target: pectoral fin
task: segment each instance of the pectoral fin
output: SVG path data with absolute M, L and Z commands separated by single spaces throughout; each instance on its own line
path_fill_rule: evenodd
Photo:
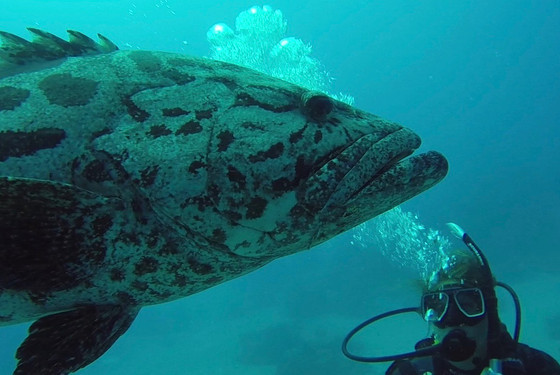
M 121 201 L 116 198 L 107 198 L 71 185 L 50 181 L 21 178 L 0 177 L 0 258 L 0 288 L 29 292 L 36 298 L 47 298 L 51 292 L 70 289 L 90 278 L 105 258 L 106 250 L 105 240 L 108 232 L 112 227 L 119 212 L 125 209 Z
M 13 375 L 66 375 L 86 366 L 106 352 L 113 344 L 129 327 L 139 311 L 139 307 L 127 307 L 116 305 L 89 305 L 65 312 L 55 314 L 41 318 L 30 326 L 28 336 L 17 350 L 16 357 L 19 362 Z

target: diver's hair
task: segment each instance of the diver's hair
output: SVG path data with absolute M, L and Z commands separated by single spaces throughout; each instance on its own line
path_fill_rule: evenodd
M 494 280 L 489 280 L 485 270 L 471 250 L 462 248 L 459 248 L 448 251 L 449 262 L 447 266 L 436 271 L 432 277 L 426 283 L 426 290 L 429 291 L 437 290 L 446 285 L 453 284 L 462 284 L 483 289 L 492 289 L 494 286 Z

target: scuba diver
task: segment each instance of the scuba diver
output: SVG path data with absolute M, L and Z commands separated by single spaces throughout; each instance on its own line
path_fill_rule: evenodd
M 467 246 L 467 250 L 455 250 L 450 257 L 451 263 L 446 264 L 432 274 L 426 284 L 419 308 L 404 308 L 378 315 L 364 322 L 352 330 L 343 341 L 342 349 L 344 354 L 351 359 L 362 362 L 377 362 L 394 361 L 387 371 L 386 375 L 461 375 L 474 374 L 488 375 L 492 374 L 513 375 L 560 375 L 560 364 L 548 354 L 518 342 L 520 325 L 520 306 L 516 293 L 506 284 L 495 281 L 485 256 L 467 233 L 454 223 L 448 223 L 453 234 L 462 239 Z M 381 357 L 363 357 L 350 353 L 347 348 L 348 342 L 358 331 L 375 322 L 390 316 L 411 312 L 419 313 L 428 323 L 431 334 L 416 344 L 414 352 Z M 513 338 L 507 331 L 505 326 L 499 319 L 495 286 L 500 286 L 509 291 L 515 302 L 517 317 Z

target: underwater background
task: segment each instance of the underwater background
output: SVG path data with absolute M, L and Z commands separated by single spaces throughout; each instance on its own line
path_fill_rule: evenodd
M 404 204 L 401 213 L 390 218 L 382 216 L 313 249 L 278 260 L 253 273 L 181 300 L 143 309 L 131 327 L 106 354 L 78 374 L 228 374 L 286 375 L 291 374 L 383 374 L 389 363 L 373 365 L 355 363 L 343 357 L 339 344 L 350 329 L 369 317 L 393 309 L 419 304 L 419 271 L 424 263 L 412 237 L 437 232 L 438 238 L 451 237 L 444 224 L 452 221 L 462 226 L 485 252 L 497 279 L 511 285 L 520 296 L 523 312 L 521 340 L 560 359 L 560 272 L 560 2 L 556 0 L 432 1 L 371 1 L 286 0 L 268 2 L 271 8 L 255 7 L 257 11 L 280 10 L 287 24 L 286 36 L 312 46 L 307 63 L 319 66 L 329 92 L 352 95 L 356 106 L 409 127 L 423 138 L 422 150 L 435 149 L 449 158 L 450 173 L 439 185 Z M 206 32 L 219 21 L 235 29 L 235 18 L 253 6 L 252 1 L 176 0 L 17 0 L 0 0 L 0 29 L 28 38 L 26 27 L 37 27 L 65 38 L 65 29 L 75 29 L 92 36 L 99 32 L 111 39 L 122 49 L 150 49 L 210 57 L 213 51 Z M 371 329 L 352 347 L 364 355 L 388 355 L 412 350 L 415 342 L 426 336 L 426 325 L 418 316 L 401 316 Z M 15 366 L 14 353 L 25 336 L 29 323 L 0 329 L 0 375 L 11 374 Z M 503 320 L 512 331 L 514 315 L 510 297 L 499 292 Z M 380 244 L 375 238 L 381 227 L 391 240 Z M 406 224 L 387 230 L 394 221 Z M 273 38 L 263 29 L 262 39 Z

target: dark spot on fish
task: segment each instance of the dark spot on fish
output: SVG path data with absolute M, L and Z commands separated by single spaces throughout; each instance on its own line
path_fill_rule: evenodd
M 146 133 L 155 139 L 159 137 L 168 135 L 172 133 L 173 132 L 169 129 L 163 124 L 161 125 L 155 125 L 151 126 L 150 131 Z
M 200 133 L 202 131 L 202 127 L 199 122 L 191 120 L 183 125 L 182 127 L 177 130 L 175 134 L 178 135 L 182 134 L 184 135 Z
M 159 234 L 157 230 L 153 229 L 149 234 L 146 241 L 147 246 L 151 249 L 153 248 L 157 245 L 159 237 Z
M 205 211 L 207 207 L 212 207 L 213 205 L 213 201 L 208 197 L 196 197 L 192 198 L 189 198 L 185 201 L 184 206 L 187 206 L 191 204 L 196 204 L 197 208 L 200 212 L 204 212 Z M 183 206 L 182 204 L 182 208 L 184 208 Z
M 239 93 L 236 97 L 235 101 L 234 106 L 258 106 L 259 102 L 257 101 L 247 93 Z
M 242 242 L 237 244 L 235 247 L 235 250 L 237 250 L 241 248 L 249 248 L 251 247 L 251 243 L 250 242 L 245 240 L 245 241 Z
M 241 123 L 241 127 L 252 130 L 259 130 L 264 131 L 266 130 L 264 126 L 259 124 L 256 124 L 252 122 L 246 122 L 248 121 Z
M 129 115 L 137 122 L 143 122 L 147 120 L 150 116 L 150 114 L 146 111 L 138 107 L 131 98 L 132 97 L 128 96 L 121 99 L 122 103 L 126 108 Z
M 193 174 L 197 174 L 199 173 L 198 169 L 205 168 L 206 166 L 206 164 L 200 161 L 193 161 L 190 165 L 188 169 L 189 172 Z
M 152 53 L 148 51 L 133 51 L 128 54 L 130 59 L 134 61 L 138 69 L 145 72 L 150 73 L 161 70 L 162 68 L 162 64 L 161 60 Z
M 0 111 L 7 110 L 12 110 L 21 105 L 30 95 L 30 91 L 26 89 L 22 89 L 10 86 L 4 86 L 0 88 Z
M 174 82 L 178 85 L 182 85 L 187 84 L 194 81 L 196 78 L 193 76 L 186 73 L 180 72 L 179 70 L 175 69 L 170 69 L 162 72 L 162 76 L 166 77 Z
M 110 229 L 113 224 L 113 220 L 111 216 L 109 215 L 104 215 L 93 220 L 92 223 L 93 228 L 95 232 L 96 236 L 101 237 Z
M 234 137 L 233 133 L 228 130 L 220 132 L 217 136 L 218 140 L 219 138 L 218 151 L 222 152 L 227 150 L 230 144 L 234 141 Z
M 295 167 L 295 174 L 294 185 L 298 185 L 301 180 L 304 180 L 308 178 L 311 172 L 311 165 L 308 165 L 305 160 L 304 156 L 300 155 L 297 159 Z
M 232 165 L 228 165 L 228 172 L 227 174 L 229 181 L 236 185 L 237 189 L 245 189 L 246 185 L 246 176 L 233 166 Z
M 300 204 L 296 205 L 290 209 L 290 215 L 296 223 L 297 222 L 301 222 L 303 218 L 305 218 L 309 216 L 309 212 L 305 209 L 305 207 Z
M 109 181 L 112 179 L 106 168 L 104 163 L 98 160 L 93 160 L 84 168 L 83 175 L 90 181 L 98 182 Z
M 142 259 L 137 263 L 135 265 L 134 273 L 139 276 L 140 276 L 144 275 L 148 273 L 152 273 L 157 271 L 159 266 L 159 262 L 154 258 L 145 256 L 145 257 L 140 258 Z
M 334 117 L 330 117 L 332 118 L 329 118 L 327 122 L 332 123 L 330 124 L 337 125 L 341 123 L 341 121 L 340 120 Z
M 261 217 L 268 203 L 268 201 L 260 197 L 255 197 L 253 198 L 252 198 L 247 207 L 247 211 L 245 215 L 246 219 L 255 219 Z
M 338 159 L 339 160 L 333 160 L 329 161 L 326 165 L 327 171 L 338 171 L 342 174 L 340 174 L 336 176 L 338 178 L 342 178 L 344 173 L 344 171 L 339 169 L 339 167 L 338 162 L 343 161 L 344 161 L 345 155 L 341 155 Z M 320 176 L 321 171 L 318 171 L 320 172 L 316 175 Z
M 283 193 L 291 190 L 294 186 L 294 184 L 288 179 L 284 177 L 272 181 L 272 185 L 273 191 L 277 193 Z
M 320 130 L 316 130 L 314 137 L 314 141 L 316 144 L 320 142 L 322 140 L 323 136 L 322 132 Z
M 225 231 L 222 229 L 218 228 L 213 230 L 211 238 L 214 241 L 219 243 L 223 243 L 227 240 L 227 236 Z
M 191 256 L 189 256 L 187 260 L 188 263 L 192 271 L 199 275 L 206 275 L 212 272 L 213 271 L 213 267 L 212 266 L 208 264 L 200 263 L 195 257 Z
M 303 138 L 303 133 L 307 127 L 307 125 L 295 132 L 290 134 L 289 142 L 293 144 L 299 141 Z
M 4 161 L 10 157 L 18 157 L 35 154 L 38 150 L 54 148 L 66 137 L 65 131 L 61 129 L 51 128 L 44 128 L 28 132 L 10 131 L 0 132 L 0 161 Z
M 128 245 L 140 246 L 142 244 L 141 243 L 138 237 L 135 233 L 127 232 L 120 232 L 119 237 L 120 241 Z
M 259 151 L 256 155 L 252 155 L 248 157 L 249 161 L 253 163 L 260 162 L 264 161 L 268 159 L 273 159 L 277 158 L 281 156 L 284 150 L 284 146 L 283 143 L 279 142 L 270 147 L 268 150 L 264 151 Z
M 209 197 L 218 198 L 221 196 L 221 191 L 220 186 L 219 186 L 216 184 L 212 184 L 207 187 L 207 193 Z
M 146 187 L 150 186 L 154 183 L 156 178 L 159 171 L 159 166 L 157 165 L 153 165 L 155 166 L 149 166 L 140 172 L 141 176 L 141 185 L 142 187 Z
M 176 107 L 174 108 L 163 108 L 162 111 L 162 115 L 166 117 L 176 117 L 190 114 L 190 111 L 183 110 L 182 108 Z
M 95 140 L 95 139 L 100 137 L 104 135 L 111 134 L 112 132 L 112 130 L 110 128 L 106 127 L 98 131 L 93 132 L 92 134 L 91 141 Z
M 212 118 L 213 112 L 212 108 L 207 110 L 195 111 L 195 116 L 197 120 L 208 119 Z
M 224 213 L 224 215 L 230 220 L 236 222 L 242 219 L 242 215 L 239 212 L 230 210 L 226 210 L 222 212 Z
M 187 278 L 186 276 L 182 274 L 176 273 L 175 276 L 174 285 L 181 287 L 185 287 L 187 284 Z
M 243 107 L 252 106 L 256 106 L 265 110 L 277 113 L 289 112 L 297 108 L 294 104 L 290 104 L 279 106 L 274 106 L 266 103 L 260 102 L 248 94 L 244 92 L 237 94 L 234 106 L 245 106 Z
M 137 197 L 134 197 L 131 202 L 131 206 L 132 210 L 134 213 L 137 220 L 143 224 L 147 224 L 147 220 L 144 214 L 145 210 L 145 206 L 144 202 L 141 198 Z M 131 240 L 134 240 L 134 243 L 138 245 L 140 241 L 138 239 L 136 235 L 132 233 L 130 233 Z
M 158 252 L 158 254 L 163 256 L 170 255 L 178 254 L 179 252 L 179 245 L 174 241 L 166 241 Z
M 239 86 L 234 80 L 226 77 L 220 76 L 212 77 L 212 76 L 207 78 L 207 80 L 215 82 L 218 82 L 222 84 L 228 89 L 231 91 L 235 91 Z
M 148 290 L 148 283 L 146 282 L 135 280 L 132 284 L 132 288 L 133 288 L 139 291 L 144 292 Z
M 73 77 L 68 73 L 64 73 L 62 74 L 53 74 L 43 79 L 38 85 L 45 95 L 50 103 L 66 107 L 87 105 L 97 92 L 98 82 L 86 78 L 78 77 Z
M 126 292 L 117 292 L 117 297 L 121 303 L 125 306 L 137 305 L 137 302 L 135 298 L 130 294 Z
M 123 281 L 125 277 L 124 272 L 120 269 L 116 268 L 112 268 L 110 272 L 110 279 L 113 281 L 119 281 L 117 282 Z

